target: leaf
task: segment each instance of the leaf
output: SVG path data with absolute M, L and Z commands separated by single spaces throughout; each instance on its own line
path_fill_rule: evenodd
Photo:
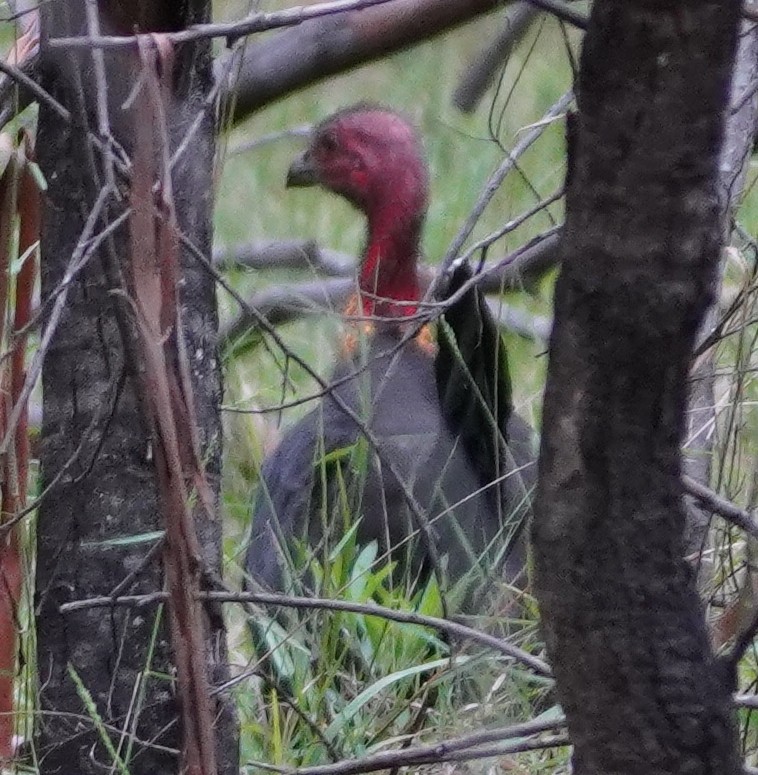
M 324 732 L 326 739 L 333 740 L 342 731 L 344 727 L 360 710 L 363 706 L 387 688 L 405 679 L 413 677 L 423 673 L 449 667 L 452 665 L 461 666 L 473 658 L 463 655 L 454 659 L 444 658 L 425 663 L 412 666 L 385 676 L 371 685 L 357 696 L 337 715 Z
M 18 275 L 26 262 L 33 255 L 40 244 L 38 240 L 27 248 L 21 255 L 11 261 L 10 268 L 11 275 L 14 277 Z
M 371 568 L 376 560 L 378 549 L 377 541 L 372 541 L 361 550 L 352 568 L 350 580 L 346 592 L 347 599 L 355 601 L 360 601 L 365 599 L 365 593 L 371 573 Z
M 48 187 L 46 179 L 41 169 L 37 163 L 27 160 L 27 168 L 40 191 L 46 191 Z
M 432 574 L 424 589 L 417 609 L 419 613 L 428 616 L 439 617 L 443 615 L 443 606 L 438 582 L 436 576 Z
M 130 775 L 129 768 L 119 755 L 114 745 L 110 735 L 98 711 L 96 704 L 87 688 L 71 663 L 68 663 L 67 668 L 68 673 L 75 686 L 78 695 L 86 709 L 102 743 L 112 758 L 111 767 L 123 775 Z
M 259 653 L 270 653 L 270 658 L 273 664 L 275 674 L 289 685 L 292 685 L 298 675 L 303 676 L 309 668 L 310 652 L 301 643 L 281 626 L 275 619 L 261 615 L 261 619 L 256 619 L 254 625 L 259 641 L 265 643 L 265 648 Z
M 7 133 L 0 133 L 0 176 L 4 175 L 9 165 L 15 156 L 16 152 L 15 144 L 12 137 Z
M 139 545 L 145 543 L 154 542 L 164 537 L 166 531 L 160 530 L 145 533 L 93 542 L 83 542 L 82 547 L 88 548 L 108 546 L 126 546 Z
M 330 465 L 348 459 L 352 452 L 354 445 L 347 445 L 347 446 L 331 450 L 315 461 L 313 466 Z

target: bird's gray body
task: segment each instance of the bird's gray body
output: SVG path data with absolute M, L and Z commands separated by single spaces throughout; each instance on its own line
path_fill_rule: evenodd
M 287 433 L 262 468 L 260 488 L 254 503 L 251 540 L 246 563 L 251 579 L 265 589 L 288 591 L 288 557 L 292 539 L 302 539 L 322 559 L 339 541 L 345 531 L 344 508 L 323 508 L 324 501 L 333 504 L 346 492 L 357 523 L 357 543 L 377 542 L 381 556 L 392 548 L 392 558 L 415 576 L 435 568 L 444 587 L 467 575 L 477 588 L 495 569 L 511 582 L 523 573 L 525 559 L 523 525 L 535 479 L 533 431 L 513 413 L 507 429 L 509 459 L 504 469 L 509 472 L 500 485 L 482 482 L 469 455 L 445 419 L 435 378 L 434 358 L 414 340 L 401 344 L 397 327 L 391 326 L 367 339 L 364 356 L 341 360 L 334 373 L 334 390 Z M 333 469 L 325 473 L 321 461 L 333 459 L 337 451 L 353 448 L 364 435 L 359 424 L 341 408 L 341 403 L 353 410 L 378 442 L 378 450 L 364 442 L 365 464 L 355 471 L 355 462 L 342 468 L 343 477 L 335 476 Z M 409 493 L 421 514 L 420 518 L 408 503 Z
M 325 566 L 354 524 L 358 544 L 377 542 L 380 555 L 396 560 L 398 573 L 412 581 L 434 571 L 445 592 L 460 579 L 472 582 L 457 587 L 468 603 L 496 575 L 523 582 L 525 559 L 523 527 L 535 478 L 532 430 L 513 413 L 507 354 L 496 323 L 465 261 L 449 268 L 439 301 L 446 302 L 437 327 L 436 353 L 417 339 L 399 344 L 422 300 L 418 268 L 421 234 L 428 203 L 428 174 L 418 134 L 402 116 L 379 106 L 361 105 L 340 111 L 316 127 L 305 150 L 292 163 L 287 174 L 287 186 L 320 186 L 349 200 L 367 219 L 367 240 L 357 275 L 357 313 L 374 322 L 375 332 L 366 338 L 363 357 L 344 358 L 335 369 L 333 392 L 286 434 L 275 453 L 263 465 L 260 490 L 255 500 L 247 566 L 251 581 L 274 590 L 289 591 L 292 580 L 319 581 L 318 563 Z M 299 543 L 312 563 L 310 574 L 300 563 L 293 578 L 290 559 Z

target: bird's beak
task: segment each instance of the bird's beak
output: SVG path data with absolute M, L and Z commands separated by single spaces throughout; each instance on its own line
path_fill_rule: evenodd
M 312 186 L 318 184 L 318 176 L 308 149 L 296 157 L 288 170 L 286 182 L 286 187 L 303 187 Z

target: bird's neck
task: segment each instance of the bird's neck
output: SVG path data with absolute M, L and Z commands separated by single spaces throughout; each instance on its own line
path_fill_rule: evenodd
M 361 265 L 359 285 L 363 315 L 399 318 L 410 316 L 416 313 L 417 309 L 414 303 L 420 301 L 420 290 L 418 272 L 419 247 L 423 216 L 398 218 L 393 211 L 369 215 L 368 232 L 368 242 Z

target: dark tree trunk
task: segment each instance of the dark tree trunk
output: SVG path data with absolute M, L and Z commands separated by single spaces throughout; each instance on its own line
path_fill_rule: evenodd
M 674 773 L 736 775 L 740 770 L 729 681 L 712 654 L 691 568 L 683 559 L 684 510 L 680 480 L 687 378 L 694 339 L 711 298 L 723 235 L 716 185 L 740 1 L 686 0 L 596 0 L 582 55 L 578 114 L 571 123 L 566 223 L 562 247 L 563 269 L 557 285 L 534 533 L 537 590 L 549 652 L 575 748 L 576 771 L 581 775 L 653 775 Z
M 159 551 L 148 555 L 163 527 L 158 509 L 149 430 L 144 426 L 131 366 L 134 351 L 128 307 L 123 298 L 120 268 L 128 258 L 128 230 L 124 224 L 99 244 L 70 286 L 65 309 L 43 364 L 42 486 L 52 486 L 39 511 L 36 592 L 39 686 L 42 713 L 37 737 L 41 773 L 101 773 L 113 766 L 114 756 L 101 741 L 105 729 L 132 775 L 176 775 L 182 738 L 173 682 L 172 649 L 163 609 L 94 609 L 61 615 L 61 603 L 109 594 L 127 578 L 121 593 L 140 594 L 164 589 Z M 86 32 L 86 0 L 43 4 L 42 85 L 72 114 L 68 123 L 43 103 L 39 118 L 38 156 L 48 184 L 42 238 L 42 297 L 51 305 L 74 256 L 79 255 L 86 222 L 109 178 L 102 153 L 87 133 L 98 134 L 98 105 L 106 105 L 111 134 L 128 155 L 131 151 L 134 117 L 126 102 L 140 69 L 136 53 L 104 53 L 108 96 L 98 101 L 97 70 L 92 52 L 63 52 L 47 47 L 47 39 Z M 191 141 L 174 168 L 173 183 L 179 224 L 185 233 L 206 255 L 210 255 L 214 134 L 213 107 L 206 104 L 212 71 L 208 41 L 176 51 L 172 112 L 168 117 L 171 148 L 177 149 L 198 116 Z M 221 443 L 219 408 L 221 385 L 216 351 L 217 315 L 213 282 L 192 257 L 184 256 L 180 291 L 203 457 L 212 491 L 218 497 Z M 100 2 L 102 32 L 129 32 L 135 27 L 168 30 L 209 19 L 210 1 L 117 3 L 119 16 L 110 15 L 114 3 Z M 235 718 L 224 699 L 216 699 L 219 772 L 229 775 L 238 771 Z M 199 515 L 197 527 L 206 568 L 218 574 L 221 562 L 221 523 Z M 221 682 L 226 674 L 225 633 L 220 615 L 209 616 L 208 656 L 212 679 Z M 110 195 L 92 231 L 98 235 L 123 212 L 127 200 Z M 97 706 L 94 713 L 84 694 Z

